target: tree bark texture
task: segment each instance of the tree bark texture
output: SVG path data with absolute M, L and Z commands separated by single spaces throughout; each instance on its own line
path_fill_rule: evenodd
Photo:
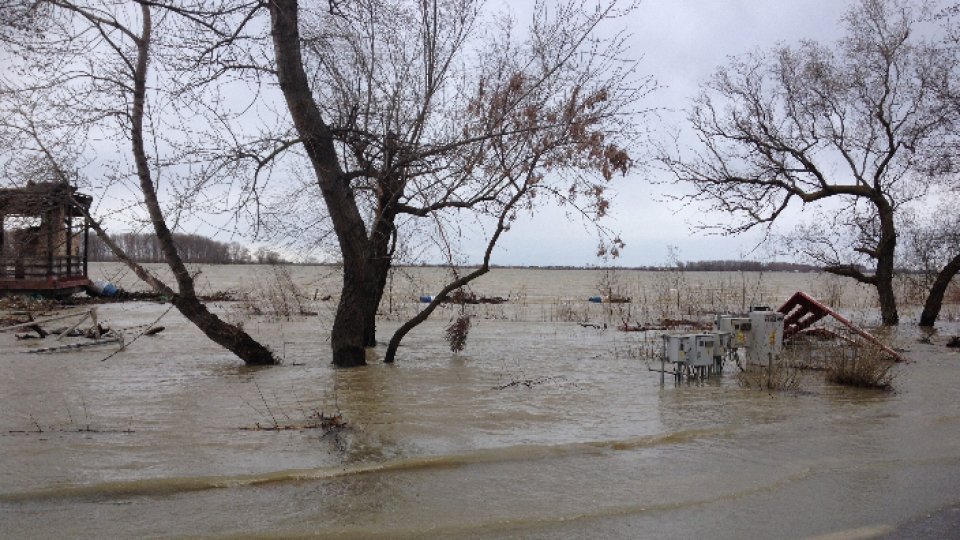
M 895 254 L 897 242 L 893 208 L 883 195 L 878 195 L 875 202 L 881 226 L 880 236 L 876 255 L 877 267 L 875 277 L 875 286 L 877 290 L 881 314 L 881 320 L 883 325 L 893 326 L 899 324 L 899 318 L 896 298 L 894 292 L 893 280 L 895 271 Z

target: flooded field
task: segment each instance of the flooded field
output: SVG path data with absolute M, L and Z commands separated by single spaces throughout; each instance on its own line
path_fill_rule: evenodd
M 10 332 L 0 335 L 0 538 L 332 537 L 339 538 L 872 538 L 960 501 L 960 353 L 944 347 L 948 336 L 960 333 L 957 305 L 946 306 L 940 331 L 921 344 L 919 331 L 908 323 L 886 335 L 911 362 L 898 366 L 894 393 L 850 389 L 827 384 L 819 373 L 806 373 L 800 392 L 774 393 L 739 388 L 732 373 L 700 383 L 662 386 L 641 355 L 649 346 L 643 333 L 617 332 L 616 325 L 756 304 L 778 305 L 798 289 L 836 305 L 865 326 L 877 323 L 873 295 L 846 282 L 814 274 L 664 273 L 497 269 L 472 288 L 479 295 L 508 297 L 506 304 L 471 306 L 474 322 L 464 353 L 450 353 L 442 330 L 461 308 L 446 307 L 406 338 L 394 366 L 379 362 L 384 346 L 372 351 L 368 367 L 340 371 L 331 366 L 328 337 L 339 279 L 335 268 L 295 267 L 286 272 L 254 267 L 203 267 L 199 280 L 206 291 L 243 290 L 244 301 L 213 304 L 227 317 L 238 321 L 285 359 L 281 367 L 250 369 L 209 341 L 166 305 L 144 301 L 98 305 L 99 317 L 114 328 L 159 322 L 166 331 L 131 342 L 125 351 L 105 360 L 113 347 L 52 354 L 25 353 L 50 341 L 17 341 Z M 382 308 L 378 337 L 384 343 L 402 320 L 418 309 L 417 296 L 435 292 L 444 276 L 440 269 L 399 271 Z M 300 289 L 308 315 L 276 313 L 278 289 Z M 255 429 L 309 424 L 317 413 L 339 414 L 348 425 L 340 429 Z M 90 272 L 133 289 L 138 285 L 116 265 L 98 265 Z M 587 304 L 603 288 L 634 298 L 632 304 Z M 902 319 L 916 320 L 907 307 Z

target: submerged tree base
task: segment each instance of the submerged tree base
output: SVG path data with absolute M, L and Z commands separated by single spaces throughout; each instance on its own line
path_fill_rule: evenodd
M 338 367 L 357 367 L 366 365 L 366 349 L 362 347 L 350 347 L 348 348 L 335 349 L 333 352 L 333 364 Z

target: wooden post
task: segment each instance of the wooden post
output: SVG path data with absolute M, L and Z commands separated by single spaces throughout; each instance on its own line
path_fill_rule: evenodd
M 47 239 L 46 256 L 46 275 L 48 279 L 52 278 L 53 274 L 53 232 L 54 222 L 52 214 L 52 211 L 48 210 L 44 215 L 43 221 L 43 225 L 45 225 Z
M 72 276 L 72 264 L 73 260 L 72 253 L 72 218 L 66 211 L 64 221 L 66 236 L 66 276 Z
M 73 325 L 66 330 L 60 333 L 60 334 L 55 341 L 61 341 L 65 337 L 66 337 L 84 322 L 88 317 L 93 317 L 94 321 L 94 327 L 96 327 L 95 309 L 91 309 L 84 314 L 82 318 Z
M 771 388 L 772 382 L 772 363 L 773 357 L 772 353 L 768 353 L 768 380 L 767 389 L 773 389 Z
M 7 262 L 5 254 L 5 246 L 4 242 L 5 234 L 5 216 L 0 213 L 0 278 L 6 274 L 6 268 Z
M 85 214 L 84 221 L 84 228 L 83 251 L 82 259 L 83 269 L 83 277 L 88 277 L 88 257 L 89 235 L 89 219 Z

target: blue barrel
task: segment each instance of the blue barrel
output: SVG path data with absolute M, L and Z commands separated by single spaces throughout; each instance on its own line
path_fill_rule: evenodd
M 427 295 L 424 295 L 420 296 L 420 302 L 423 303 L 431 303 L 433 300 L 433 296 Z
M 600 296 L 594 296 L 587 299 L 592 303 L 602 303 L 602 297 Z
M 104 297 L 112 297 L 117 295 L 119 291 L 118 287 L 112 283 L 107 281 L 93 281 L 87 288 L 88 292 L 90 292 L 94 295 Z

